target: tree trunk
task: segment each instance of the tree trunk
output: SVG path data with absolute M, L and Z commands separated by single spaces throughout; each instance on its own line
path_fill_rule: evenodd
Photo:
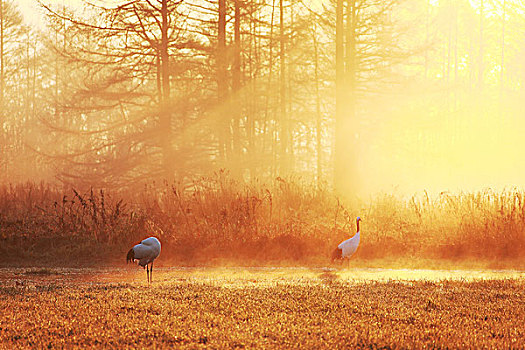
M 218 106 L 218 116 L 217 121 L 218 123 L 219 161 L 224 165 L 227 159 L 227 143 L 229 131 L 228 132 L 229 125 L 227 125 L 223 106 L 227 101 L 228 92 L 226 58 L 226 0 L 219 0 L 218 5 L 219 5 L 218 32 L 218 39 L 216 55 L 217 72 Z
M 484 25 L 483 21 L 484 11 L 484 2 L 485 1 L 481 0 L 480 7 L 480 28 L 479 47 L 478 68 L 478 88 L 482 90 L 483 80 L 483 75 L 484 69 L 483 65 L 484 47 L 483 41 L 484 41 L 483 35 Z
M 344 28 L 343 0 L 338 0 L 336 12 L 336 90 L 336 138 L 334 182 L 336 191 L 341 195 L 346 196 L 355 195 L 358 184 L 358 178 L 356 162 L 356 146 L 357 124 L 355 120 L 356 116 L 356 77 L 357 67 L 356 44 L 356 26 L 357 14 L 355 0 L 346 0 L 346 28 Z M 343 44 L 343 34 L 346 38 L 346 48 Z
M 240 0 L 234 0 L 234 10 L 235 14 L 234 31 L 234 43 L 232 71 L 232 100 L 233 104 L 231 109 L 233 121 L 232 126 L 233 148 L 233 165 L 235 176 L 242 176 L 241 158 L 240 121 L 243 103 L 240 95 L 241 93 L 241 45 L 240 24 L 241 20 L 240 5 Z
M 163 168 L 166 180 L 171 181 L 174 176 L 172 143 L 171 121 L 172 115 L 170 103 L 170 72 L 169 63 L 168 40 L 168 11 L 167 4 L 168 0 L 162 0 L 161 9 L 161 18 L 162 16 L 161 31 L 160 60 L 161 78 L 162 87 L 160 103 L 160 123 L 159 123 L 163 156 Z
M 345 136 L 342 129 L 344 125 L 345 112 L 343 104 L 344 102 L 344 22 L 344 14 L 343 10 L 344 4 L 344 0 L 337 0 L 336 7 L 336 126 L 335 135 L 336 139 L 335 144 L 334 184 L 335 190 L 342 190 L 342 181 L 340 180 L 344 174 L 343 160 L 340 159 L 344 153 L 344 140 Z
M 255 158 L 256 152 L 255 129 L 255 119 L 257 111 L 259 107 L 257 95 L 258 87 L 258 75 L 255 68 L 259 63 L 258 56 L 259 58 L 257 35 L 257 24 L 253 16 L 253 10 L 250 8 L 249 14 L 250 18 L 250 36 L 248 66 L 247 68 L 249 72 L 250 82 L 249 106 L 248 108 L 246 125 L 247 151 L 246 158 L 249 171 L 249 177 L 251 181 L 255 178 L 256 168 L 256 162 Z
M 270 66 L 267 82 L 267 90 L 265 102 L 263 126 L 263 131 L 264 135 L 271 135 L 269 147 L 272 159 L 270 166 L 271 176 L 274 177 L 276 176 L 277 151 L 276 147 L 277 141 L 275 129 L 274 127 L 269 125 L 269 118 L 270 100 L 272 96 L 273 78 L 273 69 L 270 68 L 274 65 L 273 55 L 274 35 L 274 26 L 276 6 L 276 0 L 272 0 L 271 18 L 270 25 L 270 33 L 268 43 L 268 48 L 269 54 L 268 61 Z M 267 148 L 266 143 L 267 137 L 264 137 L 261 147 L 264 152 Z
M 0 149 L 1 147 L 0 156 L 0 172 L 3 174 L 7 174 L 8 166 L 5 143 L 7 143 L 7 134 L 4 130 L 5 116 L 4 95 L 5 83 L 5 76 L 4 74 L 5 70 L 4 63 L 5 65 L 4 56 L 4 13 L 3 0 L 0 0 Z
M 4 49 L 4 11 L 3 0 L 0 0 L 0 127 L 4 126 L 3 125 L 4 109 L 5 111 L 4 104 L 4 98 L 5 80 L 5 76 L 4 71 L 5 73 Z
M 505 44 L 506 16 L 506 0 L 503 0 L 503 5 L 502 3 L 503 9 L 502 22 L 501 43 L 501 56 L 500 60 L 501 64 L 500 63 L 501 68 L 500 73 L 500 94 L 502 94 L 503 89 L 504 85 L 504 81 L 505 59 Z
M 322 122 L 321 105 L 321 101 L 319 85 L 319 55 L 318 44 L 316 35 L 317 29 L 314 22 L 313 32 L 312 34 L 314 50 L 314 74 L 316 98 L 316 165 L 316 179 L 318 187 L 322 186 L 321 185 L 322 175 Z
M 283 0 L 279 0 L 280 16 L 280 50 L 279 54 L 280 62 L 280 78 L 279 82 L 280 100 L 280 124 L 281 128 L 280 133 L 280 143 L 281 147 L 280 158 L 280 171 L 281 175 L 287 175 L 289 170 L 288 156 L 289 146 L 289 126 L 287 112 L 286 80 L 285 79 L 286 68 L 285 45 L 284 20 L 284 7 Z
M 427 79 L 428 75 L 428 69 L 429 63 L 428 54 L 429 36 L 429 29 L 430 15 L 430 11 L 431 7 L 430 0 L 427 0 L 426 6 L 425 25 L 425 45 L 426 49 L 424 51 L 424 76 L 425 80 Z

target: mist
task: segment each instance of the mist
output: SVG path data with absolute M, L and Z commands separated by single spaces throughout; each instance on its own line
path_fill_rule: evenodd
M 439 105 L 447 98 L 441 92 L 429 97 L 435 99 L 434 106 L 425 113 L 412 107 L 428 96 L 403 95 L 400 107 L 399 101 L 389 100 L 381 103 L 388 105 L 397 104 L 399 109 L 393 113 L 373 109 L 370 114 L 374 121 L 373 125 L 364 125 L 359 136 L 360 144 L 359 172 L 362 182 L 364 195 L 371 195 L 378 192 L 384 192 L 407 196 L 426 191 L 435 195 L 444 192 L 475 192 L 490 188 L 497 191 L 514 188 L 522 189 L 525 162 L 521 151 L 525 145 L 523 135 L 525 128 L 522 112 L 523 100 L 519 98 L 507 99 L 501 104 L 497 101 L 489 101 L 474 97 L 467 97 L 460 103 L 466 106 L 457 106 L 446 114 L 451 108 Z
M 280 178 L 331 188 L 344 197 L 370 197 L 382 192 L 406 197 L 425 191 L 433 194 L 521 188 L 525 164 L 520 150 L 525 146 L 523 109 L 525 69 L 522 64 L 524 5 L 516 1 L 499 2 L 390 0 L 280 2 L 200 1 L 159 1 L 159 8 L 145 2 L 116 4 L 73 2 L 43 2 L 39 5 L 21 1 L 3 1 L 2 92 L 0 179 L 1 183 L 36 182 L 44 181 L 69 187 L 128 189 L 138 185 L 167 182 L 190 183 L 194 180 L 223 170 L 233 178 L 248 182 L 265 182 Z

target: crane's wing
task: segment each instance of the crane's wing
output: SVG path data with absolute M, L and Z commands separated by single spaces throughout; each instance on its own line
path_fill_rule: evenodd
M 339 249 L 344 249 L 344 247 L 346 247 L 349 243 L 350 245 L 351 239 L 352 238 L 348 239 L 340 243 L 338 246 Z
M 159 240 L 155 237 L 150 237 L 146 239 L 144 239 L 141 243 L 141 244 L 149 247 L 153 250 L 154 257 L 156 257 L 160 254 L 161 248 L 161 244 Z
M 149 258 L 153 256 L 154 250 L 152 247 L 142 244 L 138 244 L 133 247 L 134 254 L 134 258 L 137 259 Z
M 350 256 L 355 253 L 359 244 L 359 238 L 355 236 L 345 241 L 344 241 L 338 245 L 338 248 L 342 250 L 342 257 L 346 257 Z
M 141 241 L 141 244 L 150 246 L 157 245 L 157 244 L 160 245 L 160 243 L 157 238 L 153 237 L 149 237 Z

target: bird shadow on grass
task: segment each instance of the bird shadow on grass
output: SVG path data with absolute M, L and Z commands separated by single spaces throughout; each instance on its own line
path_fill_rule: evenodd
M 322 283 L 326 285 L 332 285 L 340 282 L 340 277 L 336 272 L 328 270 L 323 270 L 318 276 Z

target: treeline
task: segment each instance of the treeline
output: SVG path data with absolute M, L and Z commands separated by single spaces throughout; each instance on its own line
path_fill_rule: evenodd
M 523 4 L 514 0 L 493 2 L 404 0 L 339 0 L 319 2 L 284 0 L 127 1 L 113 6 L 90 5 L 68 8 L 56 2 L 42 2 L 41 10 L 46 18 L 43 28 L 29 28 L 13 1 L 3 0 L 1 4 L 0 147 L 0 180 L 7 182 L 44 179 L 79 188 L 131 188 L 153 180 L 191 183 L 192 178 L 225 168 L 236 178 L 259 179 L 294 176 L 319 184 L 358 184 L 363 156 L 377 153 L 389 159 L 403 158 L 403 149 L 411 146 L 415 160 L 431 153 L 442 138 L 451 143 L 462 143 L 462 127 L 498 116 L 518 115 L 523 85 Z M 402 128 L 415 126 L 419 132 L 406 136 Z M 395 133 L 379 132 L 394 123 Z

